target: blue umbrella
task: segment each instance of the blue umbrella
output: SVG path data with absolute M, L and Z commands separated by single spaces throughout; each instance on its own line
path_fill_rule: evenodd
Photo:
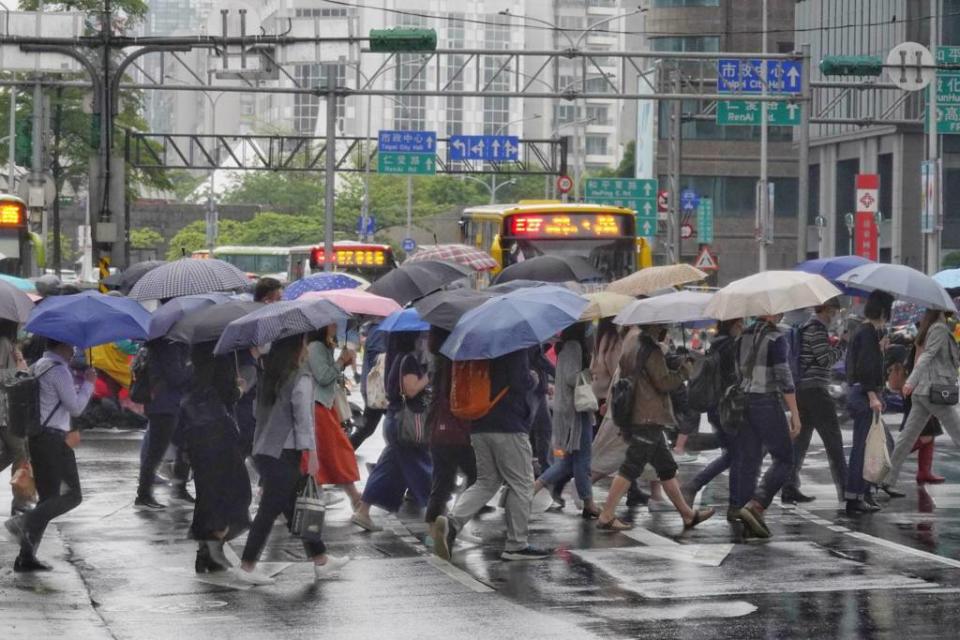
M 849 255 L 830 258 L 824 258 L 808 260 L 797 265 L 793 270 L 797 270 L 820 275 L 841 289 L 844 295 L 865 297 L 867 292 L 848 287 L 837 281 L 840 276 L 860 266 L 873 263 L 872 261 L 857 255 Z
M 164 304 L 152 314 L 149 326 L 148 340 L 152 340 L 166 335 L 169 331 L 179 320 L 192 311 L 208 306 L 221 303 L 231 299 L 228 294 L 218 293 L 207 293 L 175 298 Z
M 464 314 L 441 348 L 441 353 L 454 360 L 472 360 L 493 358 L 543 343 L 568 326 L 577 322 L 589 303 L 586 299 L 563 287 L 549 285 L 541 287 L 525 288 L 497 296 Z
M 310 299 L 306 300 L 283 301 L 267 305 L 228 324 L 215 348 L 216 355 L 245 348 L 264 345 L 286 337 L 312 332 L 332 324 L 349 319 L 351 316 L 330 301 L 323 299 Z
M 411 307 L 400 311 L 396 311 L 382 321 L 376 331 L 387 333 L 408 331 L 406 332 L 421 332 L 430 330 L 430 325 L 425 321 L 421 317 L 415 308 Z
M 91 291 L 87 291 L 80 294 L 48 298 L 35 309 L 25 327 L 27 332 L 49 338 L 84 349 L 123 339 L 145 339 L 148 334 L 150 315 L 139 303 L 126 298 L 110 296 Z
M 14 286 L 18 289 L 25 292 L 34 293 L 37 291 L 34 283 L 28 280 L 21 278 L 5 274 L 0 274 L 0 280 L 6 281 Z
M 933 275 L 933 279 L 947 289 L 960 288 L 960 268 L 954 268 L 941 271 Z
M 332 272 L 325 272 L 312 275 L 304 278 L 293 283 L 286 288 L 283 295 L 284 300 L 296 300 L 305 293 L 312 291 L 325 291 L 341 289 L 353 289 L 361 286 L 361 281 L 348 275 Z

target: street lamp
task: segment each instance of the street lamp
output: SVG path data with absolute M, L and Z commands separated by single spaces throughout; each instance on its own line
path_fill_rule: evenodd
M 495 131 L 495 135 L 499 136 L 505 129 L 508 129 L 510 125 L 539 119 L 543 116 L 540 114 L 534 114 L 533 116 L 517 119 L 506 123 L 502 125 Z M 497 174 L 493 172 L 491 181 L 492 185 L 490 189 L 490 203 L 491 205 L 496 203 L 497 179 Z M 515 180 L 511 182 L 515 183 Z
M 574 165 L 574 191 L 575 199 L 579 198 L 579 183 L 583 172 L 581 169 L 581 161 L 585 156 L 585 144 L 583 149 L 579 149 L 579 136 L 575 134 Z M 596 115 L 568 122 L 559 124 L 554 127 L 551 137 L 555 137 L 563 127 L 572 126 L 577 127 L 576 131 L 580 131 L 585 125 L 596 120 Z

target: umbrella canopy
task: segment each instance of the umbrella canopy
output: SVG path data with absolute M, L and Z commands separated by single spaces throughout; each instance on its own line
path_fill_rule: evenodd
M 430 325 L 422 319 L 415 308 L 408 308 L 394 313 L 389 316 L 377 327 L 377 331 L 381 331 L 386 333 L 399 332 L 421 332 L 430 330 Z
M 132 265 L 122 272 L 113 274 L 104 279 L 104 284 L 118 290 L 125 295 L 129 293 L 138 281 L 149 272 L 165 264 L 166 261 L 152 260 L 138 263 Z
M 840 276 L 838 280 L 841 284 L 865 291 L 883 290 L 899 299 L 929 308 L 955 312 L 956 306 L 944 287 L 933 278 L 917 270 L 905 265 L 871 263 L 856 268 Z
M 229 295 L 221 293 L 207 293 L 180 297 L 169 301 L 156 310 L 151 317 L 148 334 L 148 341 L 165 336 L 178 321 L 186 315 L 196 310 L 209 306 L 222 303 L 231 299 Z
M 216 259 L 200 259 L 184 258 L 173 262 L 167 263 L 148 272 L 134 285 L 129 295 L 136 300 L 163 300 L 182 296 L 221 291 L 233 291 L 247 287 L 248 281 L 246 274 L 229 263 Z
M 686 291 L 679 291 L 640 300 L 635 300 L 621 311 L 614 319 L 615 324 L 626 325 L 667 324 L 695 322 L 706 319 L 705 308 L 713 297 L 713 293 Z
M 0 280 L 0 318 L 19 323 L 22 323 L 27 321 L 35 307 L 33 300 L 23 291 L 19 289 L 14 285 L 8 282 Z
M 866 264 L 873 264 L 869 259 L 854 255 L 849 255 L 830 258 L 824 258 L 808 260 L 798 264 L 794 270 L 821 275 L 842 290 L 845 295 L 862 296 L 865 292 L 847 287 L 837 282 L 837 278 L 853 269 Z
M 816 306 L 836 296 L 841 295 L 840 290 L 821 276 L 800 271 L 779 271 L 774 270 L 759 273 L 737 280 L 716 292 L 705 309 L 704 317 L 723 320 L 753 316 L 775 315 L 797 309 Z
M 265 306 L 227 325 L 215 348 L 215 353 L 221 354 L 240 349 L 263 345 L 291 336 L 308 333 L 338 322 L 348 320 L 350 316 L 330 301 L 323 299 L 283 301 Z
M 35 293 L 36 289 L 35 284 L 29 280 L 5 274 L 0 274 L 0 280 L 11 284 L 20 290 L 30 293 Z
M 406 260 L 405 263 L 410 263 L 427 260 L 442 260 L 452 262 L 469 267 L 476 271 L 487 271 L 495 268 L 499 265 L 490 255 L 479 249 L 463 244 L 438 244 L 440 245 L 424 246 Z
M 604 278 L 603 274 L 586 259 L 580 256 L 566 256 L 542 255 L 513 264 L 507 267 L 494 278 L 493 283 L 498 284 L 516 280 L 529 280 L 558 283 L 571 281 L 576 282 L 600 281 Z
M 632 296 L 605 291 L 586 294 L 584 297 L 589 301 L 589 305 L 583 313 L 580 319 L 588 321 L 614 316 L 621 312 L 627 306 L 636 301 Z
M 576 323 L 589 303 L 586 299 L 562 287 L 556 286 L 544 286 L 533 288 L 526 288 L 491 298 L 476 308 L 465 313 L 441 348 L 441 353 L 454 360 L 470 360 L 494 358 L 542 343 L 572 324 Z
M 298 280 L 286 287 L 282 299 L 289 300 L 297 299 L 307 292 L 316 291 L 344 290 L 355 289 L 370 285 L 367 281 L 359 277 L 340 272 L 321 272 Z
M 368 291 L 374 294 L 390 298 L 403 305 L 438 290 L 451 283 L 471 275 L 474 271 L 468 267 L 449 262 L 430 260 L 418 261 L 420 262 L 406 263 L 381 277 L 369 287 Z
M 150 315 L 140 304 L 127 298 L 110 296 L 91 291 L 87 291 L 79 294 L 47 298 L 34 309 L 25 327 L 27 332 L 49 338 L 84 349 L 123 339 L 143 339 L 147 337 Z
M 184 315 L 175 323 L 167 334 L 168 339 L 193 345 L 218 340 L 231 322 L 244 317 L 266 306 L 262 303 L 238 300 L 228 300 L 221 303 L 194 309 Z
M 960 288 L 960 268 L 942 270 L 931 277 L 945 288 L 948 289 Z
M 497 293 L 489 289 L 480 291 L 466 288 L 462 288 L 435 292 L 428 295 L 416 302 L 414 306 L 422 319 L 431 325 L 439 327 L 451 332 L 459 320 L 466 312 L 477 307 Z
M 332 302 L 345 311 L 352 314 L 381 317 L 385 317 L 401 309 L 400 305 L 391 299 L 357 289 L 344 289 L 328 291 L 313 291 L 303 294 L 300 299 L 325 299 Z
M 700 281 L 706 278 L 707 274 L 691 265 L 684 263 L 679 264 L 648 267 L 613 282 L 607 287 L 606 291 L 633 296 L 648 295 L 657 290 Z

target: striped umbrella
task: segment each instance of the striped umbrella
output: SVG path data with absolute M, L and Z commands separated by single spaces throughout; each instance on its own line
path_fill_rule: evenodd
M 245 273 L 228 263 L 215 259 L 200 259 L 184 258 L 156 268 L 145 274 L 134 286 L 129 295 L 137 301 L 168 299 L 188 295 L 193 295 L 212 292 L 238 290 L 247 286 L 249 282 Z
M 487 271 L 495 268 L 499 265 L 491 256 L 479 249 L 462 244 L 439 244 L 420 248 L 417 252 L 408 258 L 404 263 L 409 263 L 427 260 L 444 260 L 467 266 L 477 271 Z
M 348 314 L 327 299 L 307 299 L 303 300 L 284 301 L 267 305 L 227 325 L 215 348 L 215 354 L 222 354 L 245 348 L 264 345 L 286 337 L 312 332 L 339 321 L 345 321 L 351 318 Z
M 304 293 L 311 292 L 364 288 L 370 285 L 366 280 L 357 276 L 339 272 L 322 272 L 305 277 L 289 285 L 285 290 L 283 296 L 284 300 L 294 300 L 300 298 Z

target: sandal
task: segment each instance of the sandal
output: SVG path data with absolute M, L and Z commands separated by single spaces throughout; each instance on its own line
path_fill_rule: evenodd
M 684 530 L 688 530 L 693 528 L 712 517 L 715 513 L 714 508 L 700 510 L 695 512 L 692 521 L 689 523 L 684 523 Z
M 598 520 L 597 525 L 597 530 L 610 531 L 625 531 L 633 528 L 632 524 L 625 523 L 617 518 L 612 519 L 612 520 L 605 522 Z

